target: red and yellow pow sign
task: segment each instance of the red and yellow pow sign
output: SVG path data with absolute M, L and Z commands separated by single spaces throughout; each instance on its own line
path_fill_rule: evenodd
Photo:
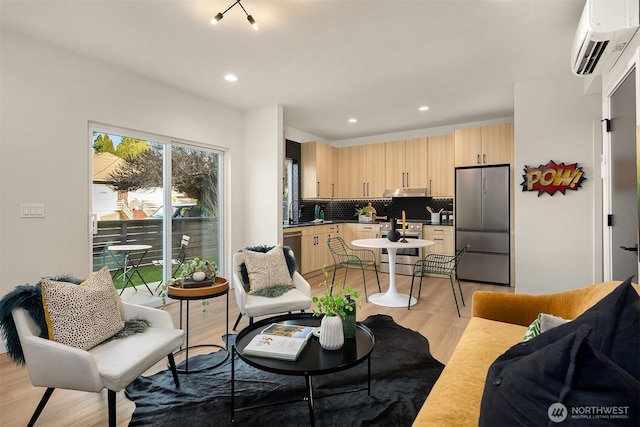
M 529 166 L 524 167 L 525 174 L 523 175 L 524 181 L 521 183 L 523 191 L 538 191 L 538 196 L 546 192 L 552 196 L 557 190 L 564 194 L 566 189 L 576 190 L 580 187 L 582 182 L 586 180 L 582 168 L 578 167 L 577 163 L 565 165 L 564 162 L 557 164 L 551 160 L 545 165 L 541 165 L 537 167 Z

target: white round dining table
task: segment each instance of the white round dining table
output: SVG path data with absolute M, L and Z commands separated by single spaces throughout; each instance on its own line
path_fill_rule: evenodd
M 416 239 L 406 239 L 406 241 L 401 241 L 393 242 L 386 238 L 368 238 L 354 240 L 350 243 L 355 246 L 373 249 L 387 249 L 389 260 L 389 287 L 386 292 L 374 294 L 369 296 L 369 302 L 382 306 L 389 307 L 406 307 L 416 304 L 417 299 L 409 295 L 398 293 L 395 282 L 395 271 L 396 253 L 398 249 L 427 247 L 435 244 L 435 242 L 430 240 Z

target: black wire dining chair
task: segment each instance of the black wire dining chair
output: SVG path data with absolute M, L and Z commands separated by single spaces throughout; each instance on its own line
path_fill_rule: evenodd
M 331 285 L 331 291 L 333 288 L 337 269 L 341 267 L 345 267 L 344 283 L 346 283 L 347 272 L 349 267 L 356 267 L 362 269 L 364 292 L 365 290 L 365 300 L 368 301 L 368 297 L 366 285 L 365 268 L 373 266 L 377 281 L 379 292 L 381 292 L 380 283 L 377 268 L 375 253 L 369 249 L 355 249 L 348 246 L 340 236 L 327 239 L 327 244 L 334 261 L 334 267 Z
M 457 282 L 463 307 L 465 304 L 457 271 L 460 261 L 470 246 L 471 245 L 467 244 L 453 255 L 447 255 L 431 253 L 427 254 L 424 258 L 418 261 L 414 264 L 410 292 L 410 296 L 412 295 L 415 277 L 419 274 L 420 278 L 418 293 L 418 300 L 420 297 L 423 278 L 425 274 L 431 274 L 445 276 L 449 277 L 458 315 L 460 318 L 460 312 L 453 280 L 454 276 Z M 410 300 L 407 308 L 410 309 Z

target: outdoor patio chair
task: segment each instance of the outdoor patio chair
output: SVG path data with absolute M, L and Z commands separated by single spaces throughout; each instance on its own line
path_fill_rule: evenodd
M 189 243 L 190 237 L 189 235 L 183 235 L 181 240 L 181 244 L 179 250 L 177 258 L 171 260 L 172 265 L 175 266 L 172 270 L 172 277 L 176 277 L 176 274 L 184 263 L 186 259 L 186 256 Z M 163 266 L 163 260 L 153 260 L 153 264 L 157 266 Z M 158 285 L 155 290 L 156 291 L 160 288 L 163 282 L 161 281 Z
M 341 237 L 335 237 L 327 239 L 327 244 L 334 261 L 334 267 L 331 285 L 331 291 L 333 288 L 337 269 L 341 267 L 345 268 L 344 280 L 345 284 L 349 267 L 356 267 L 362 269 L 363 283 L 365 294 L 365 300 L 368 301 L 365 273 L 366 267 L 373 267 L 377 281 L 379 292 L 381 292 L 380 283 L 377 268 L 377 264 L 374 251 L 369 249 L 356 249 L 348 246 Z
M 453 281 L 454 276 L 458 284 L 463 307 L 465 304 L 460 283 L 457 273 L 457 269 L 461 259 L 471 245 L 467 244 L 453 255 L 446 255 L 431 253 L 427 254 L 422 260 L 417 261 L 414 265 L 410 290 L 409 296 L 412 295 L 413 288 L 416 275 L 420 275 L 420 280 L 418 292 L 418 299 L 420 299 L 423 276 L 427 274 L 431 274 L 449 277 L 452 289 L 458 315 L 460 318 L 460 313 Z M 408 310 L 410 308 L 410 302 L 411 298 L 409 298 Z

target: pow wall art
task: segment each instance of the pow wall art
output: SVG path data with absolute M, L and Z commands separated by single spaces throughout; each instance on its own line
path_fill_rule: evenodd
M 523 192 L 532 191 L 537 191 L 539 196 L 545 192 L 552 195 L 559 190 L 564 196 L 566 190 L 576 190 L 581 187 L 582 182 L 586 180 L 582 168 L 576 163 L 566 165 L 564 162 L 558 164 L 551 160 L 547 164 L 534 167 L 525 165 L 524 169 L 525 173 L 523 176 L 524 180 L 521 184 Z

